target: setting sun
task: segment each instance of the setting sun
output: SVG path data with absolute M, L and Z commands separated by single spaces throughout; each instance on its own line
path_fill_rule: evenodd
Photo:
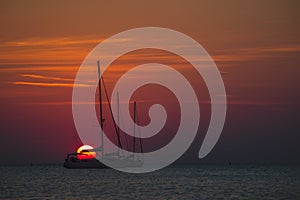
M 96 156 L 96 152 L 92 151 L 88 151 L 91 150 L 95 149 L 92 146 L 88 145 L 84 145 L 80 147 L 77 150 L 78 156 L 77 154 L 78 159 L 88 159 L 95 158 Z

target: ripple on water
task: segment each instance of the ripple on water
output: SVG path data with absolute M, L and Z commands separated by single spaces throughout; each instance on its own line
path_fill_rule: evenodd
M 190 165 L 170 167 L 159 171 L 145 174 L 129 174 L 120 172 L 110 169 L 77 169 L 72 170 L 66 169 L 58 165 L 46 165 L 44 166 L 32 166 L 0 167 L 0 198 L 21 198 L 25 199 L 40 198 L 76 198 L 80 199 L 84 198 L 119 199 L 183 199 L 215 199 L 219 198 L 234 199 L 255 199 L 262 197 L 265 199 L 300 199 L 300 166 L 255 166 L 241 165 L 233 166 L 211 165 Z

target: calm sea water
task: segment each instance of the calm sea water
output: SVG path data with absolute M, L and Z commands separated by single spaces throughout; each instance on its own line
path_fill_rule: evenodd
M 266 166 L 244 165 L 233 165 L 229 166 L 221 165 L 193 165 L 175 166 L 169 167 L 159 171 L 146 174 L 129 174 L 120 172 L 110 169 L 66 169 L 59 165 L 47 165 L 43 166 L 30 166 L 0 167 L 0 198 L 9 199 L 39 199 L 43 198 L 54 199 L 62 199 L 66 198 L 71 199 L 150 199 L 300 199 L 300 166 Z

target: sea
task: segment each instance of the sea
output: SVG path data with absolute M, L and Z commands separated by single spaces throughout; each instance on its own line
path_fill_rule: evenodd
M 300 199 L 300 165 L 222 165 L 194 164 L 192 165 L 175 165 L 153 172 L 142 174 L 131 174 L 117 171 L 113 169 L 67 169 L 62 167 L 62 165 L 38 165 L 16 166 L 0 166 L 0 198 L 3 199 L 109 199 L 285 199 Z

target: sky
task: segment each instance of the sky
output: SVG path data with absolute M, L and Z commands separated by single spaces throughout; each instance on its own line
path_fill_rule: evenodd
M 300 70 L 300 30 L 299 1 L 293 1 L 188 1 L 75 1 L 0 1 L 0 105 L 1 109 L 0 116 L 0 164 L 46 163 L 63 162 L 67 153 L 75 151 L 81 144 L 72 118 L 72 90 L 76 73 L 85 58 L 93 48 L 106 38 L 123 31 L 134 28 L 151 26 L 173 29 L 189 36 L 202 45 L 215 61 L 223 79 L 227 95 L 227 115 L 222 135 L 212 152 L 202 160 L 197 159 L 198 152 L 209 123 L 210 110 L 209 97 L 202 79 L 193 80 L 194 73 L 189 64 L 169 52 L 151 49 L 137 51 L 121 56 L 104 74 L 110 94 L 114 84 L 123 73 L 132 67 L 154 61 L 172 66 L 190 78 L 198 97 L 202 117 L 198 134 L 189 150 L 180 158 L 178 162 L 253 163 L 299 163 L 300 148 L 299 122 L 300 100 L 299 84 Z M 150 140 L 144 140 L 145 148 L 149 151 L 162 146 L 173 138 L 172 134 L 178 127 L 178 103 L 172 94 L 163 88 L 152 85 L 143 88 L 132 97 L 140 105 L 142 115 L 140 123 L 144 125 L 148 123 L 147 109 L 154 102 L 159 102 L 167 108 L 170 118 L 161 134 Z

